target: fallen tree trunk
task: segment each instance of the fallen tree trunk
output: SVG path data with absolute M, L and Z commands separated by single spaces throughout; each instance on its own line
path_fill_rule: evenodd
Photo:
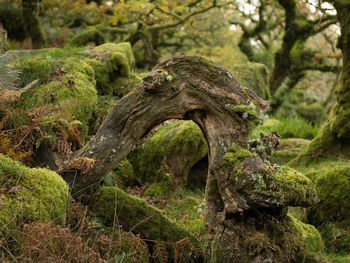
M 207 224 L 213 231 L 211 250 L 215 250 L 210 254 L 215 254 L 217 262 L 262 262 L 256 260 L 273 259 L 277 262 L 289 262 L 296 254 L 301 245 L 301 239 L 290 226 L 291 222 L 286 215 L 286 206 L 309 206 L 315 202 L 316 196 L 310 181 L 301 174 L 287 169 L 275 170 L 263 162 L 258 156 L 251 153 L 247 148 L 246 138 L 251 127 L 257 123 L 268 107 L 267 103 L 250 90 L 241 86 L 228 71 L 203 58 L 195 56 L 183 56 L 173 58 L 157 65 L 148 76 L 143 79 L 143 83 L 119 101 L 109 113 L 95 136 L 88 145 L 73 155 L 71 160 L 65 168 L 74 172 L 65 171 L 62 176 L 71 183 L 73 194 L 94 192 L 100 181 L 107 172 L 115 167 L 151 129 L 168 119 L 191 119 L 200 127 L 208 143 L 209 149 L 208 153 L 209 165 L 206 189 L 206 204 L 205 219 Z

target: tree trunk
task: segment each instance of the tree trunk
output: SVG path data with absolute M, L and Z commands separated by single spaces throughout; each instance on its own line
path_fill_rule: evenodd
M 0 24 L 0 54 L 1 54 L 5 53 L 6 49 L 7 41 L 7 33 L 5 29 L 1 23 Z
M 336 102 L 329 116 L 326 124 L 320 133 L 321 134 L 311 142 L 306 152 L 292 162 L 300 162 L 300 161 L 308 163 L 315 159 L 326 157 L 330 155 L 334 156 L 338 156 L 346 158 L 350 158 L 350 3 L 345 4 L 344 1 L 338 1 L 334 4 L 337 11 L 337 16 L 341 29 L 341 36 L 339 40 L 338 45 L 342 52 L 343 58 L 343 69 L 341 75 L 340 81 L 336 90 Z
M 183 56 L 170 59 L 157 65 L 148 76 L 143 79 L 143 83 L 119 101 L 109 113 L 95 136 L 88 145 L 73 155 L 72 160 L 64 167 L 75 171 L 63 171 L 63 176 L 72 186 L 73 194 L 78 195 L 89 189 L 93 192 L 100 181 L 107 172 L 115 167 L 152 128 L 168 119 L 191 119 L 201 128 L 209 146 L 209 165 L 206 189 L 206 203 L 205 220 L 207 224 L 216 234 L 212 236 L 214 253 L 217 257 L 217 262 L 250 262 L 274 257 L 277 262 L 286 262 L 292 258 L 298 245 L 283 243 L 279 237 L 287 235 L 288 222 L 285 206 L 307 206 L 313 204 L 316 196 L 309 180 L 296 172 L 274 170 L 265 165 L 261 159 L 247 150 L 246 137 L 251 126 L 267 108 L 267 102 L 258 97 L 254 92 L 241 86 L 228 71 L 202 58 L 195 56 Z M 265 233 L 267 242 L 260 251 L 243 251 L 246 242 L 259 242 L 261 235 L 256 233 Z M 260 225 L 251 225 L 245 222 L 252 222 L 249 218 L 253 220 L 263 220 Z M 279 236 L 277 241 L 276 230 Z
M 39 19 L 40 3 L 41 0 L 22 0 L 22 12 L 24 27 L 31 39 L 33 48 L 35 49 L 44 48 L 46 45 L 46 37 L 45 33 L 43 29 L 40 25 Z

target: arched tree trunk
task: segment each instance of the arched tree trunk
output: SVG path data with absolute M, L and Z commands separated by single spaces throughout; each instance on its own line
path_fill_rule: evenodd
M 258 157 L 247 150 L 246 138 L 250 127 L 257 122 L 268 106 L 267 102 L 258 97 L 254 92 L 241 86 L 228 71 L 200 57 L 194 56 L 184 56 L 171 59 L 157 65 L 148 76 L 143 79 L 143 83 L 119 101 L 109 113 L 95 136 L 89 144 L 75 154 L 70 162 L 66 165 L 66 169 L 77 169 L 79 173 L 63 173 L 64 178 L 73 184 L 73 193 L 78 194 L 93 189 L 108 171 L 115 167 L 152 128 L 168 119 L 190 119 L 197 123 L 205 135 L 209 148 L 209 169 L 206 188 L 206 206 L 205 219 L 207 224 L 215 233 L 212 237 L 213 242 L 211 248 L 217 256 L 217 262 L 250 262 L 262 259 L 273 258 L 280 262 L 289 261 L 295 254 L 298 244 L 287 247 L 288 241 L 281 237 L 290 234 L 285 207 L 290 205 L 305 206 L 313 204 L 316 196 L 309 180 L 302 175 L 287 170 L 277 171 L 268 166 Z M 259 232 L 265 234 L 263 247 L 256 251 L 246 251 L 242 244 L 249 247 L 253 243 L 259 242 L 260 235 L 250 236 Z M 259 217 L 262 221 L 260 225 L 244 225 L 246 220 Z M 274 224 L 275 220 L 279 221 L 275 229 L 268 228 Z M 244 234 L 248 233 L 249 239 Z

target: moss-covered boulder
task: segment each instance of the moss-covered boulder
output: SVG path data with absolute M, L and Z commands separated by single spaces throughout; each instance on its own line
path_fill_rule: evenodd
M 143 200 L 137 197 L 129 195 L 115 187 L 103 186 L 93 197 L 89 206 L 92 211 L 107 225 L 112 226 L 117 222 L 122 226 L 124 230 L 140 233 L 142 238 L 153 240 L 156 240 L 174 243 L 184 238 L 189 238 L 193 244 L 198 245 L 198 242 L 194 236 L 177 225 L 162 214 L 159 210 L 148 204 Z
M 297 138 L 290 138 L 286 139 L 283 139 L 279 140 L 280 143 L 277 149 L 273 152 L 272 157 L 272 162 L 275 163 L 282 165 L 287 163 L 296 157 L 304 151 L 307 147 L 310 142 L 310 140 L 303 139 Z
M 268 76 L 268 71 L 265 65 L 257 63 L 253 63 L 247 62 L 249 63 L 233 65 L 230 69 L 230 71 L 240 84 L 247 88 L 252 90 L 263 99 L 268 100 L 270 99 L 270 94 Z
M 100 93 L 104 95 L 115 95 L 122 96 L 133 89 L 137 84 L 141 82 L 141 79 L 136 76 L 134 72 L 135 65 L 135 61 L 130 43 L 125 42 L 123 43 L 108 43 L 95 47 L 91 52 L 93 59 L 91 62 L 96 74 L 97 87 Z
M 309 222 L 315 225 L 321 225 L 328 222 L 338 222 L 348 220 L 350 225 L 350 166 L 346 167 L 336 167 L 329 169 L 323 169 L 315 172 L 311 172 L 307 174 L 313 181 L 320 199 L 320 202 L 308 209 L 308 216 Z
M 327 251 L 335 253 L 344 252 L 350 253 L 350 172 L 350 166 L 344 167 L 336 167 L 323 169 L 316 171 L 310 172 L 306 175 L 310 177 L 314 182 L 318 194 L 321 202 L 307 209 L 308 221 L 319 228 L 325 242 Z
M 90 43 L 92 43 L 96 45 L 100 45 L 104 43 L 105 42 L 103 34 L 95 27 L 90 27 L 83 31 L 84 32 L 79 33 L 72 38 L 68 44 L 68 46 L 85 46 Z
M 96 82 L 94 77 L 95 75 L 94 70 L 89 64 L 79 57 L 61 58 L 56 59 L 54 58 L 40 56 L 40 57 L 31 56 L 20 58 L 15 65 L 22 73 L 22 77 L 28 80 L 39 79 L 41 85 L 34 89 L 28 91 L 23 94 L 23 103 L 19 106 L 25 109 L 39 107 L 44 104 L 52 105 L 57 105 L 65 111 L 67 115 L 73 116 L 87 127 L 94 108 L 97 103 L 97 93 L 95 87 Z M 29 74 L 31 79 L 26 78 Z
M 139 145 L 138 149 L 129 155 L 130 160 L 135 169 L 136 175 L 148 182 L 168 181 L 169 174 L 173 179 L 178 180 L 186 184 L 188 180 L 190 168 L 200 160 L 207 154 L 207 144 L 199 127 L 193 121 L 173 121 L 159 128 L 151 137 L 147 139 L 143 145 Z
M 56 173 L 47 169 L 31 168 L 26 167 L 20 163 L 0 154 L 0 230 L 0 235 L 6 237 L 17 227 L 24 223 L 36 221 L 53 221 L 59 224 L 63 224 L 65 218 L 69 195 L 68 187 L 64 180 Z

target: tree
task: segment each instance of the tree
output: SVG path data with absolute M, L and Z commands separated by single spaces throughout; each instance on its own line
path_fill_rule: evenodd
M 271 95 L 273 96 L 282 84 L 291 89 L 304 77 L 307 70 L 317 70 L 323 72 L 336 72 L 340 70 L 338 66 L 326 56 L 321 55 L 324 51 L 317 49 L 311 49 L 307 44 L 307 40 L 319 34 L 332 25 L 336 23 L 336 16 L 329 13 L 319 5 L 315 7 L 315 11 L 312 13 L 307 3 L 303 3 L 295 0 L 279 0 L 277 5 L 272 1 L 260 1 L 260 5 L 257 7 L 258 17 L 257 20 L 255 14 L 247 14 L 241 11 L 249 22 L 249 24 L 235 20 L 230 21 L 232 24 L 239 25 L 243 32 L 240 41 L 239 46 L 242 52 L 246 54 L 250 61 L 270 64 L 262 59 L 261 54 L 255 50 L 261 50 L 274 53 L 270 79 Z M 278 108 L 282 102 L 280 98 L 274 97 L 273 107 Z M 277 50 L 273 43 L 277 41 L 281 43 Z M 260 45 L 253 44 L 255 39 Z M 283 31 L 283 38 L 279 38 Z
M 181 38 L 177 38 L 177 31 L 182 32 L 192 23 L 193 17 L 207 12 L 212 9 L 226 6 L 232 1 L 224 0 L 213 0 L 209 1 L 199 0 L 192 1 L 188 0 L 182 1 L 177 0 L 157 1 L 121 1 L 116 6 L 113 21 L 113 26 L 110 31 L 116 33 L 126 35 L 126 40 L 130 42 L 135 48 L 135 55 L 140 66 L 148 65 L 148 67 L 152 67 L 158 62 L 160 55 L 160 49 L 164 47 L 176 47 L 181 46 Z
M 305 153 L 298 157 L 294 162 L 303 161 L 309 162 L 316 158 L 326 157 L 330 155 L 350 157 L 350 78 L 350 2 L 339 0 L 334 2 L 334 6 L 337 11 L 337 19 L 340 25 L 341 31 L 341 35 L 339 39 L 338 46 L 341 49 L 343 57 L 343 67 L 339 84 L 336 93 L 336 103 L 333 108 L 324 127 L 319 136 L 312 141 Z
M 109 113 L 93 139 L 82 149 L 75 153 L 61 172 L 66 181 L 70 182 L 74 196 L 81 196 L 85 203 L 89 201 L 87 193 L 93 193 L 106 173 L 127 156 L 132 149 L 152 128 L 168 119 L 190 119 L 197 123 L 203 132 L 209 146 L 209 165 L 206 188 L 206 205 L 205 220 L 214 234 L 211 238 L 213 251 L 216 255 L 218 262 L 252 262 L 265 259 L 272 259 L 277 262 L 288 262 L 295 257 L 295 251 L 299 251 L 301 244 L 301 236 L 296 231 L 286 213 L 286 206 L 310 206 L 318 199 L 310 181 L 304 176 L 287 168 L 276 170 L 265 164 L 260 157 L 249 151 L 246 140 L 250 128 L 259 121 L 267 107 L 268 103 L 260 98 L 252 91 L 241 86 L 228 71 L 200 57 L 194 56 L 179 56 L 163 62 L 157 65 L 148 76 L 143 79 L 143 83 L 118 102 Z M 262 234 L 265 238 L 257 252 L 254 245 L 260 241 Z M 255 225 L 250 222 L 261 222 Z M 114 206 L 109 207 L 113 212 Z

